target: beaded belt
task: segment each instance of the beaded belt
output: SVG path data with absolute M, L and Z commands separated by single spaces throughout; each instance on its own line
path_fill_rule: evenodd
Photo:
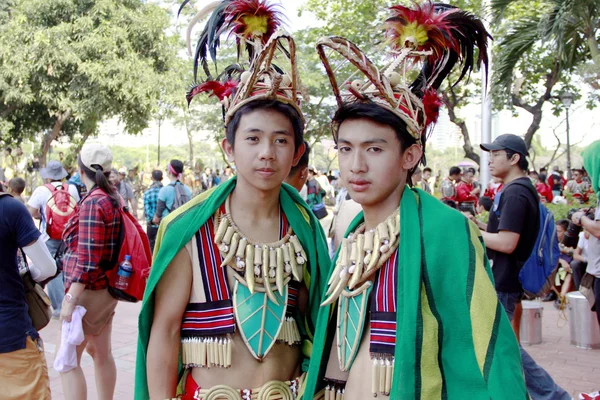
M 303 376 L 290 381 L 280 381 L 274 380 L 267 382 L 259 388 L 253 389 L 237 389 L 227 385 L 218 385 L 208 389 L 201 389 L 195 382 L 190 374 L 187 379 L 186 386 L 186 393 L 182 399 L 197 400 L 295 400 L 298 394 L 298 390 L 302 381 Z

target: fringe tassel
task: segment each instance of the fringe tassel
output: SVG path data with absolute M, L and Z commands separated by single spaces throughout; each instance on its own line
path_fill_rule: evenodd
M 186 338 L 182 339 L 182 358 L 183 363 L 186 368 L 195 367 L 204 367 L 208 368 L 213 367 L 227 368 L 231 367 L 232 358 L 231 349 L 231 339 L 228 337 L 215 337 L 205 338 L 194 337 L 192 338 Z
M 343 386 L 338 385 L 334 384 L 328 384 L 325 388 L 325 395 L 324 400 L 344 400 L 344 394 L 345 390 Z
M 286 317 L 284 321 L 277 340 L 279 342 L 286 343 L 291 346 L 297 344 L 301 344 L 301 338 L 300 333 L 295 320 L 293 317 Z
M 373 358 L 372 377 L 372 392 L 374 395 L 381 394 L 388 396 L 391 390 L 394 365 L 394 358 L 389 356 L 381 356 Z

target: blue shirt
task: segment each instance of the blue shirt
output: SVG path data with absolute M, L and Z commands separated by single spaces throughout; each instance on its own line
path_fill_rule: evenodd
M 28 311 L 23 283 L 19 273 L 17 254 L 19 248 L 24 247 L 38 239 L 41 233 L 35 226 L 31 216 L 26 207 L 19 201 L 9 196 L 0 196 L 0 261 L 0 310 L 0 353 L 8 353 L 26 348 L 26 340 L 28 335 L 37 339 L 37 333 L 33 327 Z
M 165 202 L 166 208 L 163 212 L 161 219 L 167 216 L 173 208 L 175 197 L 175 189 L 174 184 L 172 181 L 170 184 L 160 189 L 158 196 L 158 200 L 161 200 Z M 192 192 L 188 186 L 177 181 L 175 181 L 179 184 L 183 185 L 185 190 L 191 200 L 192 197 Z
M 144 212 L 146 219 L 147 223 L 151 223 L 157 208 L 158 198 L 159 192 L 163 186 L 161 182 L 154 182 L 148 190 L 144 194 Z

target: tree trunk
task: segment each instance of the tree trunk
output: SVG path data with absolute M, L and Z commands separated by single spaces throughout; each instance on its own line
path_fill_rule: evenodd
M 445 91 L 442 95 L 443 100 L 447 107 L 450 121 L 459 127 L 460 130 L 463 137 L 463 149 L 465 153 L 465 157 L 471 159 L 479 165 L 480 163 L 480 155 L 475 150 L 470 139 L 470 134 L 465 121 L 457 117 L 455 109 L 459 102 L 453 89 L 449 88 L 450 97 Z
M 47 155 L 51 146 L 52 142 L 57 139 L 60 133 L 65 122 L 69 119 L 72 111 L 68 110 L 63 113 L 57 115 L 57 118 L 52 129 L 48 132 L 43 135 L 41 143 L 39 160 L 40 162 L 40 166 L 45 167 L 47 162 Z
M 588 45 L 592 59 L 596 65 L 600 65 L 600 51 L 596 38 L 592 35 L 591 35 L 587 37 L 587 39 Z

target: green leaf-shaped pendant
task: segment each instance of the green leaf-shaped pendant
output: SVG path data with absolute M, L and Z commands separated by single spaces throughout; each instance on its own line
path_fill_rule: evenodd
M 267 354 L 275 343 L 277 339 L 285 317 L 287 307 L 288 289 L 288 285 L 284 285 L 284 292 L 282 297 L 277 290 L 272 291 L 278 303 L 276 304 L 270 300 L 266 293 L 256 291 L 252 294 L 247 287 L 236 281 L 234 288 L 233 303 L 236 322 L 243 339 L 252 355 L 258 360 L 262 360 Z
M 345 295 L 341 295 L 338 301 L 337 328 L 338 348 L 338 357 L 340 369 L 345 372 L 349 370 L 355 358 L 359 348 L 362 336 L 367 313 L 367 303 L 371 290 L 370 286 L 360 294 L 350 297 L 346 297 Z

